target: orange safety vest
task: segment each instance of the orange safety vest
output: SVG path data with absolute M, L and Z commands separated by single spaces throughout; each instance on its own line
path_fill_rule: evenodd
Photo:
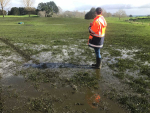
M 89 27 L 90 36 L 89 37 L 89 44 L 88 42 L 89 46 L 95 47 L 99 47 L 99 48 L 103 47 L 104 38 L 105 34 L 105 30 L 106 30 L 107 23 L 105 19 L 102 15 L 98 15 L 98 16 L 94 18 L 93 25 Z

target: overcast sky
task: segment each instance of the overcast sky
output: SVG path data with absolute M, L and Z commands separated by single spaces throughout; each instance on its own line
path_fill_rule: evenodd
M 120 9 L 121 9 L 125 10 L 128 15 L 132 14 L 133 15 L 150 15 L 150 1 L 148 0 L 53 0 L 56 4 L 56 5 L 61 7 L 63 10 L 64 11 L 68 10 L 73 11 L 77 10 L 80 11 L 88 11 L 93 7 L 101 7 L 105 9 L 108 12 L 114 13 Z M 11 0 L 11 2 L 7 10 L 12 8 L 10 7 L 18 7 L 23 6 L 21 0 Z M 48 2 L 52 0 L 35 0 L 34 8 L 35 6 L 37 9 L 38 4 L 42 2 Z

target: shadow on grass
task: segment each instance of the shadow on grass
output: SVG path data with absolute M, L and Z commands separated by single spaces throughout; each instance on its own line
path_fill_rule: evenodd
M 31 68 L 29 67 L 41 69 L 52 68 L 75 68 L 88 69 L 94 69 L 89 65 L 78 65 L 66 63 L 41 63 L 37 64 L 24 64 L 23 67 Z

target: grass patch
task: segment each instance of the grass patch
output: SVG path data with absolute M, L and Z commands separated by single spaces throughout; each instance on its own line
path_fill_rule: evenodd
M 60 47 L 55 48 L 51 49 L 53 55 L 62 54 L 62 48 Z
M 147 65 L 143 65 L 142 67 L 141 65 L 140 72 L 140 73 L 148 76 L 149 78 L 150 76 L 150 67 Z
M 20 18 L 29 17 L 29 15 L 5 15 L 5 18 L 11 18 L 9 17 L 13 18 L 11 17 L 15 18 L 18 17 L 18 18 L 22 17 Z M 36 15 L 30 15 L 30 17 L 39 17 Z M 1 14 L 0 17 L 3 17 Z
M 10 56 L 11 54 L 11 52 L 4 52 L 3 51 L 2 56 Z
M 96 76 L 92 75 L 92 77 L 89 73 L 85 72 L 78 72 L 80 73 L 76 73 L 71 80 L 71 82 L 77 84 L 81 86 L 84 86 L 93 87 L 98 84 L 98 78 L 97 80 Z
M 120 79 L 124 79 L 125 76 L 124 73 L 116 73 L 118 74 L 114 74 L 112 75 Z
M 3 105 L 1 93 L 2 93 L 2 87 L 0 85 L 0 112 L 2 113 L 3 111 Z
M 47 95 L 43 95 L 43 97 L 36 98 L 30 99 L 29 100 L 29 104 L 28 105 L 30 110 L 33 111 L 45 113 L 52 113 L 57 112 L 53 109 L 54 107 L 53 108 L 54 104 L 54 103 L 58 102 L 62 102 L 60 101 L 62 100 L 57 97 L 49 95 L 51 94 L 45 94 Z
M 133 79 L 129 82 L 127 82 L 131 87 L 132 88 L 138 93 L 145 94 L 143 95 L 147 94 L 145 95 L 149 94 L 146 89 L 149 89 L 150 87 L 150 82 L 146 82 L 146 80 L 142 78 L 136 78 L 138 79 Z
M 139 79 L 135 79 L 133 82 L 142 86 L 145 88 L 150 88 L 150 82 L 145 82 L 147 81 L 142 78 L 137 78 Z
M 133 94 L 127 94 L 126 91 L 122 94 L 121 93 L 117 94 L 116 90 L 112 89 L 113 90 L 110 90 L 103 95 L 108 97 L 107 98 L 114 100 L 116 100 L 121 104 L 127 108 L 129 110 L 131 111 L 129 112 L 136 113 L 149 113 L 150 111 L 150 105 L 149 101 L 150 99 L 147 95 Z
M 121 52 L 118 50 L 109 50 L 110 55 L 112 56 L 116 56 L 117 58 L 117 56 L 121 56 Z
M 127 108 L 131 110 L 131 112 L 136 113 L 146 113 L 150 112 L 150 105 L 146 97 L 131 96 L 125 95 L 121 97 L 117 100 L 121 103 L 121 104 L 126 105 Z
M 23 52 L 29 55 L 30 56 L 35 55 L 41 52 L 41 51 L 30 49 L 26 49 L 22 51 L 25 51 Z
M 118 59 L 117 58 L 118 62 L 114 64 L 109 64 L 109 67 L 113 69 L 116 68 L 120 71 L 125 71 L 127 69 L 132 69 L 133 70 L 137 69 L 137 66 L 136 66 L 134 61 L 129 59 Z
M 3 51 L 1 50 L 6 50 L 10 48 L 9 46 L 0 46 L 0 50 Z
M 146 49 L 141 51 L 135 52 L 134 53 L 136 56 L 133 58 L 137 59 L 137 58 L 143 61 L 147 61 L 150 62 L 150 51 L 149 53 L 150 48 L 150 46 L 148 50 L 146 50 Z
M 53 45 L 68 45 L 68 42 L 64 40 L 64 41 L 59 40 L 55 40 L 53 43 Z
M 17 74 L 25 76 L 25 79 L 28 80 L 39 83 L 50 83 L 50 82 L 54 83 L 56 81 L 53 79 L 58 78 L 59 72 L 58 71 L 44 70 L 43 71 L 36 69 L 31 69 L 30 71 L 30 68 L 27 72 L 27 70 L 23 70 L 17 73 Z

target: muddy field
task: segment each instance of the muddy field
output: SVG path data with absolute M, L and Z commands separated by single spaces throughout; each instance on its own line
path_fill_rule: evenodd
M 0 78 L 1 83 L 0 90 L 0 111 L 4 113 L 79 113 L 135 113 L 146 113 L 150 112 L 150 55 L 149 48 L 150 41 L 148 37 L 150 33 L 143 30 L 141 34 L 138 32 L 142 29 L 148 29 L 148 26 L 139 25 L 138 29 L 136 25 L 131 25 L 122 21 L 114 21 L 110 18 L 108 18 L 108 25 L 104 48 L 101 51 L 103 65 L 101 70 L 91 68 L 91 64 L 95 62 L 95 58 L 94 49 L 87 47 L 88 35 L 89 35 L 87 29 L 88 25 L 91 20 L 87 21 L 80 19 L 50 19 L 50 20 L 42 18 L 23 18 L 25 25 L 16 25 L 17 21 L 21 21 L 16 19 L 9 18 L 2 21 L 0 28 L 2 29 L 0 32 Z M 12 22 L 5 24 L 5 22 L 12 20 Z M 129 29 L 123 30 L 129 26 Z M 135 29 L 134 33 L 131 29 Z

